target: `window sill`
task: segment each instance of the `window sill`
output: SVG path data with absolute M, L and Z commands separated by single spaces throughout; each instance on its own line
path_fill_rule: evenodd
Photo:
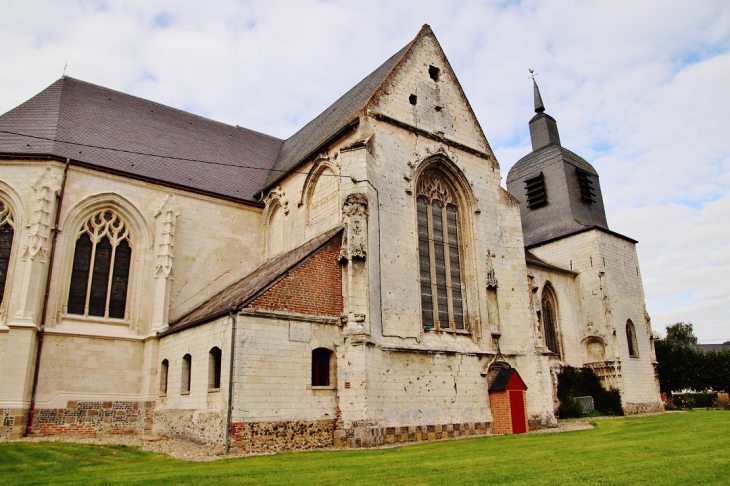
M 320 386 L 308 385 L 307 388 L 311 390 L 335 390 L 335 386 L 331 385 L 327 386 Z
M 220 388 L 209 388 L 208 391 L 209 395 L 211 393 L 218 393 L 220 392 Z
M 190 392 L 188 391 L 183 391 L 185 392 L 180 392 L 180 395 L 190 395 Z
M 78 322 L 100 324 L 123 326 L 129 326 L 130 322 L 128 318 L 121 319 L 115 318 L 111 318 L 100 316 L 87 316 L 83 315 L 60 313 L 60 321 Z
M 161 398 L 166 398 L 167 396 L 167 394 L 165 393 L 161 393 L 163 394 L 159 394 L 158 397 Z
M 423 328 L 423 332 L 442 334 L 456 335 L 471 336 L 472 332 L 465 330 L 457 330 L 445 329 L 427 328 Z

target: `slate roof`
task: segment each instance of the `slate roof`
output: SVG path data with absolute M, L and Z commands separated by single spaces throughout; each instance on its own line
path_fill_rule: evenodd
M 287 172 L 291 170 L 306 158 L 322 143 L 327 140 L 349 124 L 356 122 L 359 114 L 363 109 L 374 93 L 410 47 L 412 42 L 391 57 L 384 63 L 291 137 L 284 142 L 270 174 L 263 188 L 265 189 L 271 186 Z
M 521 178 L 532 173 L 542 170 L 547 166 L 555 163 L 564 161 L 593 175 L 598 176 L 597 172 L 593 166 L 583 158 L 571 151 L 559 145 L 549 145 L 528 154 L 515 163 L 508 173 L 506 181 L 508 183 Z
M 168 329 L 159 334 L 164 335 L 207 322 L 226 314 L 231 310 L 243 308 L 278 279 L 318 250 L 339 233 L 343 228 L 337 227 L 314 238 L 297 248 L 269 260 L 235 283 L 231 285 L 170 325 Z
M 722 344 L 699 344 L 695 345 L 692 345 L 692 347 L 700 351 L 705 352 L 713 351 L 716 352 L 730 351 L 730 345 Z
M 254 194 L 261 188 L 275 160 L 283 141 L 274 137 L 243 128 L 231 126 L 133 96 L 68 77 L 63 77 L 31 99 L 0 117 L 0 155 L 49 155 L 145 179 L 239 200 L 254 202 Z M 160 154 L 172 157 L 156 157 L 143 154 Z M 195 162 L 181 159 L 191 159 L 214 163 Z M 112 147 L 115 151 L 93 147 Z
M 565 273 L 577 277 L 578 273 L 572 271 L 552 264 L 546 262 L 535 255 L 530 250 L 525 250 L 525 257 L 527 265 L 535 266 L 562 273 Z
M 31 99 L 0 117 L 0 155 L 51 156 L 148 180 L 249 202 L 255 202 L 259 193 L 269 187 L 315 152 L 321 145 L 359 122 L 359 117 L 369 101 L 416 40 L 432 32 L 426 24 L 413 40 L 291 137 L 284 140 L 254 131 L 217 122 L 166 106 L 69 77 L 63 77 Z

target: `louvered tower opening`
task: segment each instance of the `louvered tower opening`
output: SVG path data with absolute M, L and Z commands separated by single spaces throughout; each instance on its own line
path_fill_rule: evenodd
M 576 168 L 576 173 L 579 186 L 581 200 L 585 203 L 592 204 L 596 202 L 596 195 L 594 187 L 594 183 L 592 179 L 591 174 L 583 170 Z
M 527 199 L 527 207 L 530 209 L 535 209 L 547 205 L 547 196 L 543 173 L 541 171 L 538 176 L 525 180 L 525 187 Z

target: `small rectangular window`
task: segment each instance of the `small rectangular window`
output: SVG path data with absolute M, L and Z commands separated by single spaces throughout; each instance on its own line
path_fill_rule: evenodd
M 544 179 L 542 171 L 538 176 L 525 180 L 525 186 L 527 201 L 527 205 L 529 209 L 536 209 L 547 205 L 547 194 Z
M 312 351 L 312 365 L 311 386 L 330 386 L 330 364 L 332 353 L 329 349 L 323 348 L 317 348 Z

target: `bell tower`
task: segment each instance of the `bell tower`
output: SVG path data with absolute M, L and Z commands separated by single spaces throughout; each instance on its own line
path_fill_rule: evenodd
M 516 163 L 509 172 L 507 179 L 507 190 L 520 201 L 525 246 L 528 247 L 596 227 L 608 230 L 598 174 L 591 164 L 576 154 L 562 147 L 556 120 L 545 112 L 545 107 L 538 87 L 533 77 L 534 106 L 535 114 L 529 123 L 532 151 Z

